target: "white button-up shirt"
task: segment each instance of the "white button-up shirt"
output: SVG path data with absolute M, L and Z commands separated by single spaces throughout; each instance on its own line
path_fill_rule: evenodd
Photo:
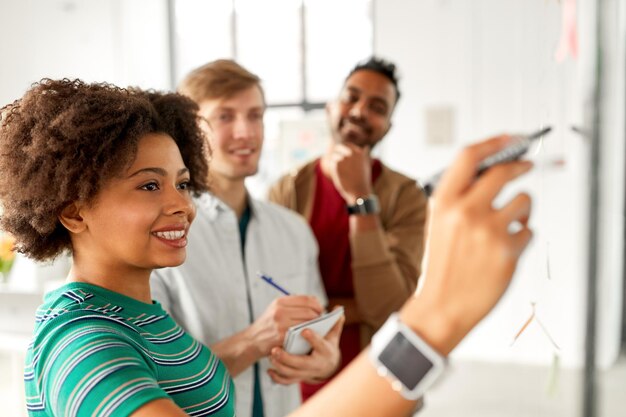
M 318 269 L 318 249 L 316 241 L 306 221 L 300 215 L 274 204 L 249 198 L 251 216 L 246 233 L 245 256 L 242 260 L 238 218 L 234 211 L 212 194 L 206 193 L 196 200 L 197 214 L 188 236 L 187 258 L 182 266 L 154 271 L 151 278 L 152 295 L 189 334 L 209 346 L 250 326 L 250 305 L 254 321 L 260 316 L 271 302 L 282 294 L 257 276 L 258 271 L 267 274 L 292 294 L 307 294 L 317 296 L 323 306 L 327 301 Z M 300 405 L 301 397 L 298 384 L 280 385 L 272 382 L 267 373 L 269 361 L 265 357 L 258 363 L 265 417 L 283 417 Z M 252 412 L 254 378 L 253 365 L 235 378 L 237 417 L 250 417 Z

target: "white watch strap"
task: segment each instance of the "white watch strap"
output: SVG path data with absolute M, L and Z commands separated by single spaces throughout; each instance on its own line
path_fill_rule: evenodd
M 415 400 L 421 397 L 439 378 L 446 368 L 446 359 L 438 353 L 410 328 L 401 322 L 398 315 L 393 313 L 373 338 L 370 350 L 370 358 L 373 362 L 379 375 L 389 379 L 393 389 L 399 392 L 407 399 Z

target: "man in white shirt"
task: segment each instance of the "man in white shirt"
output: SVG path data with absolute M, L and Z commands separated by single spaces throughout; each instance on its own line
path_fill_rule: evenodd
M 199 106 L 200 123 L 205 128 L 211 146 L 210 169 L 211 192 L 196 198 L 197 216 L 188 236 L 187 259 L 182 266 L 154 271 L 151 281 L 153 298 L 161 303 L 177 322 L 194 337 L 211 348 L 225 364 L 235 381 L 237 415 L 241 417 L 276 417 L 286 415 L 301 403 L 298 382 L 318 382 L 332 376 L 341 361 L 338 345 L 343 319 L 323 338 L 311 332 L 303 332 L 313 348 L 311 354 L 300 356 L 290 355 L 281 348 L 286 330 L 291 326 L 318 316 L 327 302 L 317 264 L 318 250 L 316 241 L 305 220 L 295 213 L 276 205 L 252 199 L 245 188 L 245 178 L 256 173 L 264 136 L 263 121 L 265 102 L 259 78 L 233 61 L 218 59 L 191 72 L 179 86 L 180 92 L 192 98 Z M 285 296 L 257 276 L 261 272 L 272 277 L 293 295 Z

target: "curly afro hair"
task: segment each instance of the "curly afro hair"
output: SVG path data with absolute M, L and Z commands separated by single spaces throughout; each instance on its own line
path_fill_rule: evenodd
M 195 195 L 208 189 L 207 180 L 209 151 L 207 141 L 197 123 L 197 104 L 180 94 L 119 88 L 106 83 L 87 84 L 79 80 L 57 80 L 43 79 L 31 87 L 22 98 L 0 109 L 0 229 L 15 235 L 17 251 L 39 261 L 51 260 L 63 252 L 72 250 L 69 232 L 60 223 L 58 216 L 67 205 L 75 201 L 91 202 L 106 181 L 118 175 L 134 161 L 139 139 L 150 133 L 165 133 L 173 138 L 191 175 L 190 187 Z

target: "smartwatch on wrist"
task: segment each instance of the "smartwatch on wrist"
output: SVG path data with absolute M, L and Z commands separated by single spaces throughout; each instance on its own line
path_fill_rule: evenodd
M 405 398 L 411 400 L 416 400 L 422 397 L 425 393 L 439 378 L 445 369 L 447 364 L 446 359 L 438 353 L 422 339 L 410 328 L 400 321 L 398 313 L 393 313 L 372 339 L 369 355 L 379 375 L 390 380 L 392 388 L 397 391 Z
M 354 215 L 352 214 L 361 215 L 376 214 L 380 212 L 380 208 L 379 201 L 376 195 L 372 195 L 357 198 L 354 205 L 348 205 L 347 210 L 349 215 Z

